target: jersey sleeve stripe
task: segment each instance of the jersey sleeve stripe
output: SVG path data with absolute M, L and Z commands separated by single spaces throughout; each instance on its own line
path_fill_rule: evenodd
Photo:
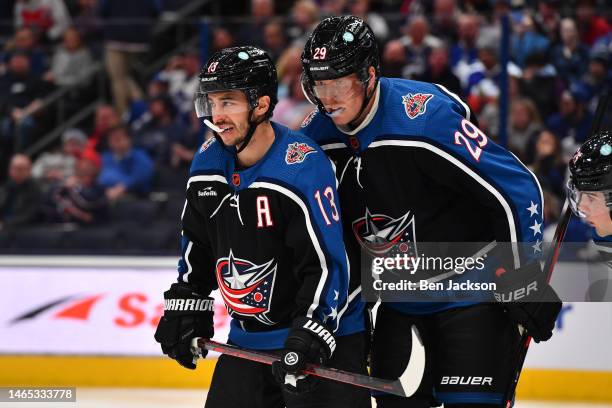
M 267 182 L 254 182 L 248 188 L 265 188 L 277 191 L 286 196 L 296 203 L 303 211 L 309 236 L 317 254 L 321 267 L 322 273 L 316 289 L 312 304 L 310 306 L 307 312 L 307 317 L 312 318 L 313 314 L 320 305 L 320 298 L 324 287 L 325 287 L 329 273 L 326 259 L 318 238 L 314 230 L 311 219 L 308 207 L 300 197 L 288 189 L 279 185 Z
M 379 140 L 370 144 L 370 148 L 382 146 L 400 146 L 424 148 L 442 157 L 462 170 L 492 194 L 498 201 L 504 210 L 507 218 L 509 229 L 511 242 L 518 242 L 518 235 L 517 228 L 513 212 L 509 203 L 500 192 L 496 188 L 467 166 L 456 158 L 440 148 L 428 143 L 422 141 L 408 140 Z M 515 267 L 518 269 L 520 266 L 520 260 L 518 248 L 513 244 L 513 255 Z
M 190 282 L 189 281 L 189 275 L 192 273 L 193 269 L 191 263 L 189 259 L 193 245 L 193 241 L 189 241 L 184 254 L 183 257 L 187 266 L 187 271 L 182 276 L 182 281 L 186 283 Z
M 448 96 L 453 99 L 459 104 L 462 106 L 465 112 L 465 117 L 467 120 L 471 120 L 471 111 L 468 105 L 457 95 L 449 90 L 444 86 L 440 84 L 434 84 L 439 90 Z

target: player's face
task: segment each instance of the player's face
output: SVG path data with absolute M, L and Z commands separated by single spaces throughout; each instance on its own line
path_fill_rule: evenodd
M 610 217 L 610 208 L 607 206 L 604 194 L 598 191 L 596 192 L 581 192 L 578 204 L 578 208 L 583 215 L 588 224 L 596 228 L 597 231 L 600 236 L 602 231 L 610 231 L 604 235 L 612 234 L 612 220 Z
M 248 119 L 249 105 L 245 94 L 241 91 L 229 91 L 215 92 L 207 95 L 210 112 L 210 116 L 212 116 L 212 122 L 217 126 L 223 129 L 219 134 L 224 144 L 228 146 L 235 146 L 240 144 L 245 139 L 248 128 Z
M 324 106 L 329 113 L 333 121 L 337 125 L 346 125 L 355 119 L 359 113 L 365 97 L 365 86 L 363 82 L 359 80 L 357 74 L 351 74 L 351 75 L 332 80 L 316 81 L 313 87 L 314 93 Z

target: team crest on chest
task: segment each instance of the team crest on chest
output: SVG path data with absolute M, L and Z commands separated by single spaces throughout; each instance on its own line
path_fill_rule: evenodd
M 368 253 L 376 255 L 386 254 L 395 247 L 403 253 L 416 251 L 416 239 L 414 225 L 414 215 L 409 211 L 400 217 L 395 218 L 382 214 L 373 214 L 366 208 L 365 215 L 352 223 L 353 233 L 360 244 Z
M 312 147 L 305 143 L 294 142 L 294 143 L 288 145 L 286 152 L 285 160 L 287 164 L 294 164 L 303 162 L 308 154 L 316 152 L 316 149 Z
M 431 94 L 422 94 L 424 93 L 410 94 L 402 96 L 403 103 L 405 108 L 405 112 L 410 119 L 414 119 L 420 115 L 424 114 L 426 111 L 426 106 L 428 102 L 434 96 Z
M 312 111 L 305 117 L 305 118 L 301 124 L 302 129 L 303 128 L 307 126 L 311 123 L 313 119 L 316 115 L 318 111 L 316 109 Z
M 218 259 L 216 265 L 216 277 L 220 292 L 230 314 L 236 314 L 253 318 L 266 325 L 271 325 L 275 323 L 268 318 L 267 314 L 270 310 L 272 296 L 277 268 L 277 264 L 273 259 L 259 266 L 245 259 L 241 259 L 234 256 L 231 249 L 229 256 Z

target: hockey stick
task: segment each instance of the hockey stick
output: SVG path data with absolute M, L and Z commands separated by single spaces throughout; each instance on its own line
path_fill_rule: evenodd
M 420 385 L 425 370 L 425 351 L 420 336 L 416 327 L 412 325 L 412 349 L 410 359 L 405 370 L 397 380 L 387 380 L 313 364 L 308 364 L 303 373 L 327 379 L 404 397 L 408 397 L 414 394 Z M 269 365 L 276 361 L 281 361 L 279 356 L 262 352 L 243 349 L 238 347 L 200 338 L 193 338 L 192 343 L 192 350 L 195 355 L 201 355 L 202 348 L 236 357 Z
M 543 269 L 546 273 L 546 282 L 550 283 L 553 271 L 558 259 L 561 246 L 571 218 L 572 212 L 567 197 L 564 203 L 561 217 L 556 228 L 553 240 L 553 246 L 550 251 L 547 258 Z M 513 379 L 505 395 L 505 407 L 508 408 L 512 407 L 517 386 L 519 379 L 532 338 L 521 328 L 522 333 L 521 337 L 519 353 Z M 608 88 L 602 96 L 598 104 L 595 115 L 589 135 L 589 138 L 598 133 L 610 98 L 610 88 Z

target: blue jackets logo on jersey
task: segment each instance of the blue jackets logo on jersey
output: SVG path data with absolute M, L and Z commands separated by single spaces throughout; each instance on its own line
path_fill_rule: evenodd
M 288 164 L 294 164 L 303 162 L 308 154 L 315 152 L 317 151 L 314 148 L 305 143 L 294 142 L 294 143 L 288 145 L 286 153 L 285 162 Z
M 221 295 L 231 315 L 235 313 L 244 316 L 249 316 L 267 325 L 272 325 L 276 322 L 271 321 L 266 315 L 269 311 L 277 268 L 277 264 L 273 259 L 261 265 L 257 265 L 247 260 L 234 257 L 233 253 L 230 249 L 230 256 L 218 259 L 216 266 L 216 277 Z
M 416 243 L 414 229 L 414 218 L 409 211 L 401 217 L 395 219 L 383 214 L 376 214 L 372 215 L 366 207 L 366 213 L 364 217 L 358 219 L 352 223 L 353 232 L 358 242 L 369 252 L 378 255 L 387 253 L 395 244 L 408 242 L 412 243 Z
M 409 93 L 409 94 L 402 96 L 403 103 L 405 108 L 405 112 L 410 119 L 414 119 L 420 115 L 424 114 L 426 111 L 426 106 L 428 102 L 433 96 L 432 94 L 428 94 L 420 93 L 413 94 Z

